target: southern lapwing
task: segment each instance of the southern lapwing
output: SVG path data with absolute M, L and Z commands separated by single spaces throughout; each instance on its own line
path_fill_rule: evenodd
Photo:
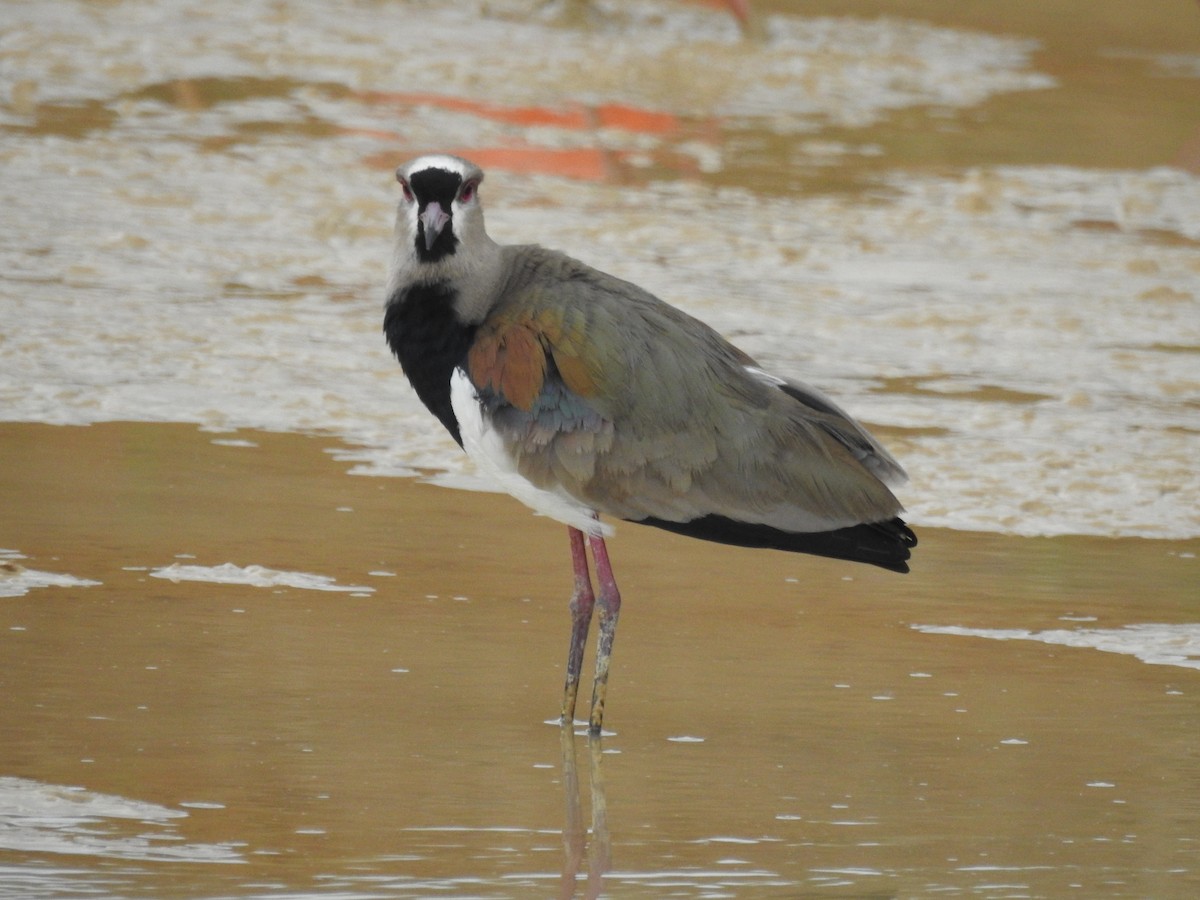
M 597 574 L 599 635 L 589 729 L 601 730 L 611 649 L 621 601 L 604 540 L 612 531 L 599 514 L 726 544 L 809 553 L 904 571 L 917 538 L 898 516 L 903 509 L 888 487 L 906 479 L 901 466 L 857 423 L 815 389 L 769 373 L 708 326 L 633 285 L 540 245 L 498 245 L 486 233 L 479 192 L 484 173 L 467 159 L 431 154 L 406 163 L 396 171 L 401 190 L 383 328 L 388 342 L 417 394 L 483 472 L 526 505 L 568 525 L 575 582 L 562 722 L 572 724 L 583 654 L 595 599 L 585 546 L 590 546 Z

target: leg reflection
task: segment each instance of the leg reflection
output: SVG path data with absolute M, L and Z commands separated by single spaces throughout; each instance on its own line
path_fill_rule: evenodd
M 588 837 L 583 822 L 580 785 L 577 765 L 576 736 L 570 725 L 560 729 L 565 800 L 565 818 L 563 832 L 564 862 L 559 895 L 564 900 L 576 897 L 579 873 L 582 867 L 584 846 Z M 611 867 L 611 840 L 608 827 L 606 795 L 602 774 L 602 754 L 601 737 L 593 735 L 588 737 L 591 811 L 591 835 L 588 850 L 587 878 L 583 896 L 590 899 L 601 896 L 604 876 Z
M 592 815 L 592 837 L 589 849 L 588 898 L 598 897 L 601 893 L 603 877 L 611 868 L 612 860 L 611 840 L 608 823 L 606 794 L 602 769 L 602 740 L 600 735 L 594 734 L 588 738 L 590 765 L 590 772 Z
M 560 883 L 559 897 L 563 900 L 568 900 L 575 897 L 578 874 L 582 860 L 585 838 L 581 809 L 575 747 L 575 737 L 570 723 L 565 723 L 560 729 L 563 781 L 565 800 L 565 818 L 563 832 L 564 863 Z

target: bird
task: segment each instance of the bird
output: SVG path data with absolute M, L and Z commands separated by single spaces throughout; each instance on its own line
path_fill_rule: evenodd
M 569 604 L 571 631 L 560 721 L 573 728 L 584 651 L 593 616 L 599 629 L 588 730 L 594 736 L 602 731 L 612 647 L 622 601 L 605 542 L 614 529 L 601 515 L 712 542 L 813 554 L 905 572 L 917 537 L 900 516 L 904 510 L 891 489 L 907 480 L 903 468 L 865 429 L 815 387 L 771 373 L 704 323 L 632 283 L 537 244 L 500 245 L 488 235 L 479 194 L 485 172 L 463 157 L 436 152 L 409 160 L 395 170 L 400 189 L 384 308 L 383 335 L 415 393 L 486 477 L 534 510 L 567 525 L 574 580 Z M 588 551 L 597 573 L 593 587 Z

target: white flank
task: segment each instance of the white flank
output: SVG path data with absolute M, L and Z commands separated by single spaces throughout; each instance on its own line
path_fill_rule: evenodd
M 485 417 L 475 389 L 461 367 L 451 375 L 451 404 L 458 423 L 465 451 L 479 469 L 505 491 L 535 511 L 594 536 L 610 536 L 614 528 L 599 521 L 591 508 L 563 492 L 546 490 L 533 484 L 518 472 L 514 459 L 505 445 L 502 437 Z

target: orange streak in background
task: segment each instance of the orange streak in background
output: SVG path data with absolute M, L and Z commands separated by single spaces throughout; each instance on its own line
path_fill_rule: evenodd
M 740 24 L 744 26 L 749 22 L 750 14 L 750 7 L 749 0 L 690 0 L 699 4 L 715 9 L 727 9 L 737 18 Z
M 680 128 L 680 120 L 672 114 L 619 104 L 604 104 L 596 107 L 574 106 L 559 110 L 546 107 L 526 106 L 512 107 L 438 94 L 417 93 L 366 92 L 359 95 L 365 102 L 404 107 L 431 106 L 453 112 L 464 113 L 523 127 L 547 126 L 575 130 L 588 130 L 598 128 L 613 128 L 636 133 L 661 134 Z
M 664 134 L 679 129 L 681 124 L 676 116 L 651 110 L 617 104 L 605 104 L 596 108 L 595 113 L 600 127 L 614 128 L 633 133 L 654 134 Z
M 618 130 L 634 134 L 663 135 L 684 129 L 682 121 L 673 114 L 621 104 L 609 103 L 592 107 L 573 105 L 562 109 L 534 106 L 508 106 L 439 94 L 386 92 L 374 91 L 357 94 L 363 102 L 407 109 L 424 106 L 483 118 L 522 128 L 547 127 L 575 131 Z M 546 173 L 579 180 L 604 181 L 613 174 L 613 166 L 622 156 L 621 151 L 609 151 L 596 147 L 574 148 L 548 148 L 525 144 L 517 146 L 463 150 L 458 151 L 485 168 L 495 168 L 522 173 Z M 371 167 L 390 168 L 397 162 L 393 155 L 375 154 L 364 160 Z M 375 133 L 360 130 L 364 135 Z
M 610 173 L 607 152 L 595 148 L 555 149 L 531 146 L 515 147 L 456 149 L 446 151 L 468 158 L 485 169 L 490 168 L 525 174 L 551 174 L 582 181 L 605 181 Z M 362 161 L 371 169 L 393 170 L 401 160 L 393 150 L 365 156 Z
M 365 102 L 404 107 L 430 106 L 454 112 L 465 113 L 489 119 L 527 127 L 538 126 L 548 126 L 580 130 L 589 127 L 590 123 L 585 109 L 578 108 L 561 111 L 543 107 L 509 107 L 445 95 L 418 93 L 366 92 L 359 95 Z
M 518 148 L 480 148 L 463 152 L 475 163 L 485 169 L 493 168 L 520 173 L 540 173 L 557 175 L 578 180 L 603 181 L 610 174 L 605 152 L 595 148 L 557 149 L 534 147 Z

